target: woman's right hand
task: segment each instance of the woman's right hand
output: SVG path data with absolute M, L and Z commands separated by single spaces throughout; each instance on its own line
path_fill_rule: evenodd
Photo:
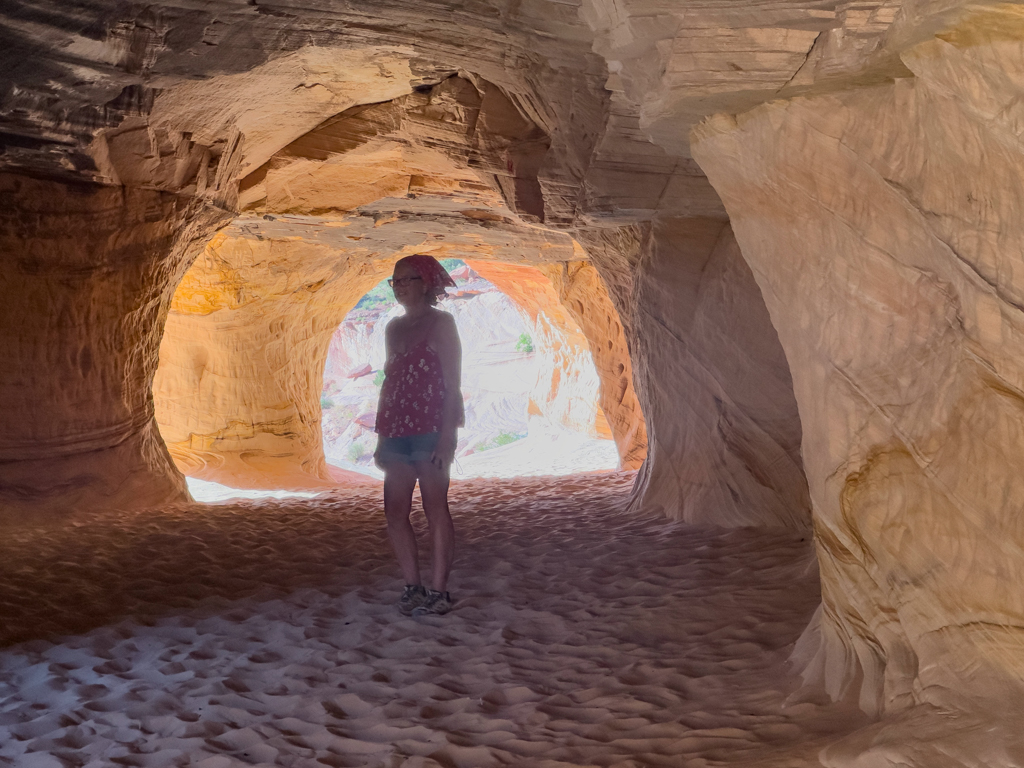
M 457 434 L 453 431 L 446 430 L 441 433 L 430 461 L 442 471 L 447 471 L 454 461 L 454 457 L 457 446 Z

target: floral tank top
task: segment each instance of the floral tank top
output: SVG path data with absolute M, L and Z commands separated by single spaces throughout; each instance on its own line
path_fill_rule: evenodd
M 398 437 L 439 432 L 441 427 L 446 390 L 438 354 L 424 340 L 404 352 L 395 352 L 388 358 L 384 369 L 385 377 L 381 389 L 374 431 L 383 437 Z

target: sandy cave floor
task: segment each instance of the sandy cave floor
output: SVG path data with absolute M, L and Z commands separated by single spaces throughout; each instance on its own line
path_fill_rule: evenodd
M 460 603 L 448 617 L 402 618 L 392 605 L 402 584 L 386 542 L 379 507 L 379 486 L 364 486 L 317 498 L 183 505 L 141 513 L 92 515 L 57 528 L 6 528 L 0 550 L 0 763 L 21 766 L 406 766 L 816 766 L 820 748 L 864 723 L 851 709 L 802 696 L 785 659 L 819 599 L 807 541 L 793 532 L 756 530 L 710 531 L 623 512 L 633 473 L 609 473 L 555 478 L 463 481 L 451 493 L 460 546 L 451 590 Z

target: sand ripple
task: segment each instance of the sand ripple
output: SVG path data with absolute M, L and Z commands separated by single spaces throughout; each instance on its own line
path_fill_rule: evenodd
M 819 600 L 808 544 L 798 533 L 759 530 L 709 531 L 622 513 L 632 473 L 460 483 L 452 490 L 460 550 L 452 585 L 458 608 L 444 618 L 403 619 L 392 606 L 401 584 L 384 536 L 377 485 L 321 497 L 80 517 L 58 528 L 10 527 L 0 547 L 0 731 L 0 763 L 21 766 L 378 766 L 394 768 L 499 766 L 817 766 L 821 747 L 864 723 L 855 712 L 802 695 L 784 660 Z

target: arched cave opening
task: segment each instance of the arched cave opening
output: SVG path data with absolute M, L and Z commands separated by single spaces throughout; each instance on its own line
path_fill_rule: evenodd
M 370 444 L 368 413 L 377 395 L 371 379 L 354 386 L 371 385 L 356 413 L 337 412 L 332 396 L 339 387 L 325 389 L 325 376 L 337 385 L 338 365 L 329 361 L 333 337 L 349 312 L 388 275 L 401 252 L 383 258 L 342 248 L 334 230 L 345 232 L 348 241 L 362 237 L 343 227 L 316 229 L 306 217 L 268 216 L 256 220 L 242 217 L 213 237 L 184 275 L 173 294 L 161 343 L 153 390 L 157 426 L 170 455 L 197 498 L 212 501 L 241 496 L 315 494 L 342 484 L 368 482 Z M 479 387 L 485 401 L 501 388 L 506 399 L 491 406 L 492 433 L 469 426 L 456 470 L 464 475 L 509 475 L 509 463 L 502 463 L 502 443 L 524 442 L 503 452 L 526 454 L 531 460 L 511 474 L 555 474 L 613 468 L 638 469 L 646 454 L 646 430 L 640 404 L 632 386 L 631 359 L 623 327 L 603 280 L 589 261 L 530 263 L 468 258 L 473 249 L 454 249 L 465 269 L 520 325 L 508 346 L 535 345 L 537 352 L 524 379 Z M 483 343 L 488 331 L 467 315 L 463 321 L 468 348 Z M 354 366 L 341 363 L 345 380 L 370 360 Z M 448 307 L 458 316 L 464 313 L 464 297 Z M 580 246 L 564 249 L 565 255 L 586 255 Z M 351 439 L 337 443 L 345 429 Z M 505 415 L 495 422 L 495 409 Z
M 462 389 L 468 418 L 461 432 L 453 472 L 454 478 L 558 475 L 620 468 L 620 459 L 608 420 L 600 403 L 601 382 L 585 335 L 573 317 L 562 307 L 548 278 L 537 267 L 516 266 L 514 298 L 480 273 L 490 274 L 502 282 L 503 272 L 487 263 L 442 259 L 458 285 L 439 306 L 454 316 L 463 348 Z M 402 313 L 384 279 L 360 299 L 331 338 L 324 369 L 324 384 L 321 400 L 324 452 L 329 466 L 382 478 L 371 457 L 377 439 L 373 430 L 385 359 L 384 329 L 388 321 Z

